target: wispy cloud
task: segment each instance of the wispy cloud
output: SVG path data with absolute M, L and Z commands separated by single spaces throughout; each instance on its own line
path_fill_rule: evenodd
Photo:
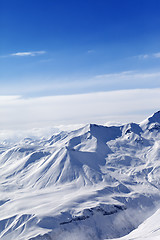
M 96 50 L 90 49 L 86 52 L 89 54 L 91 54 L 95 52 L 95 51 Z
M 97 75 L 90 77 L 76 78 L 58 78 L 56 79 L 51 77 L 43 79 L 43 77 L 34 78 L 24 78 L 23 81 L 19 81 L 22 79 L 18 79 L 18 83 L 14 82 L 14 84 L 5 84 L 5 81 L 1 84 L 0 93 L 2 95 L 8 94 L 13 95 L 13 94 L 20 95 L 22 94 L 26 96 L 29 95 L 54 95 L 71 94 L 92 92 L 105 91 L 128 89 L 145 88 L 160 88 L 160 71 L 154 71 L 150 72 L 144 71 L 125 71 L 123 72 Z
M 156 53 L 154 53 L 153 56 L 155 58 L 160 58 L 160 52 Z
M 34 56 L 41 55 L 46 53 L 46 51 L 28 51 L 26 52 L 18 52 L 10 54 L 10 56 L 17 56 L 21 57 L 28 56 Z
M 135 57 L 138 57 L 140 59 L 147 59 L 151 56 L 148 54 L 142 54 Z
M 124 72 L 109 74 L 98 75 L 94 78 L 102 79 L 106 79 L 107 81 L 107 79 L 112 81 L 115 80 L 119 81 L 128 80 L 135 80 L 140 81 L 138 80 L 146 79 L 146 81 L 149 77 L 149 79 L 153 78 L 160 77 L 160 72 L 146 72 L 130 71 L 124 71 Z
M 141 59 L 141 60 L 145 59 L 143 60 L 147 59 L 160 58 L 160 52 L 156 52 L 158 53 L 146 54 L 141 54 L 134 57 Z

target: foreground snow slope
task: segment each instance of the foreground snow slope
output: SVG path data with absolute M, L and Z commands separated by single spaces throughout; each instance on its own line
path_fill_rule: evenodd
M 114 240 L 159 240 L 160 238 L 160 209 L 158 209 L 155 214 L 154 214 L 141 224 L 138 228 L 134 230 L 129 234 L 121 238 L 111 239 Z
M 20 240 L 35 239 L 103 239 L 120 237 L 129 233 L 154 212 L 158 205 L 160 197 L 160 112 L 159 111 L 140 124 L 132 123 L 116 127 L 107 127 L 91 124 L 80 129 L 68 133 L 64 131 L 57 135 L 53 135 L 49 140 L 37 140 L 27 139 L 12 145 L 5 142 L 0 145 L 0 231 L 0 239 L 16 239 Z

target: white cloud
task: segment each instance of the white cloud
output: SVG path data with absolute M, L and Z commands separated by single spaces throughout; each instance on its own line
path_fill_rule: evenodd
M 160 52 L 156 52 L 158 53 L 146 54 L 142 54 L 134 57 L 141 59 L 141 60 L 146 59 L 159 58 L 160 58 Z
M 86 52 L 89 54 L 91 54 L 95 52 L 95 51 L 96 50 L 90 49 Z
M 141 54 L 143 55 L 138 55 L 138 58 L 141 59 L 148 59 L 150 57 L 149 54 Z
M 130 71 L 127 71 L 118 73 L 111 74 L 107 74 L 99 75 L 95 76 L 95 79 L 100 80 L 96 83 L 106 82 L 105 83 L 117 84 L 120 83 L 121 87 L 124 83 L 127 84 L 129 83 L 129 86 L 134 85 L 138 86 L 141 83 L 147 83 L 152 81 L 156 81 L 159 80 L 160 76 L 160 72 L 146 72 Z
M 53 127 L 60 125 L 95 123 L 104 123 L 108 121 L 124 122 L 133 121 L 142 121 L 146 117 L 155 111 L 159 110 L 160 106 L 160 89 L 142 89 L 126 90 L 94 93 L 71 95 L 40 97 L 27 99 L 17 96 L 0 97 L 0 129 L 23 129 Z
M 19 57 L 26 56 L 35 56 L 39 55 L 44 54 L 47 52 L 45 51 L 30 51 L 26 52 L 18 52 L 10 54 L 10 56 L 21 56 Z
M 155 58 L 160 58 L 160 52 L 156 53 L 154 53 L 153 56 Z

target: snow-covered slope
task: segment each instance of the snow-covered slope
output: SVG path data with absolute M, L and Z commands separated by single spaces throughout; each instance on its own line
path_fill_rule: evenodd
M 108 127 L 91 124 L 77 130 L 70 132 L 61 132 L 60 134 L 54 135 L 49 140 L 39 140 L 25 139 L 15 144 L 0 143 L 0 150 L 0 239 L 29 240 L 38 239 L 93 239 L 97 240 L 103 239 L 120 237 L 127 234 L 134 229 L 156 210 L 160 198 L 160 112 L 157 112 L 146 120 L 139 124 L 131 123 L 121 126 L 116 126 Z
M 129 234 L 121 238 L 111 239 L 114 240 L 159 240 L 160 238 L 160 209 L 158 209 L 154 214 L 141 224 L 138 228 L 134 230 Z

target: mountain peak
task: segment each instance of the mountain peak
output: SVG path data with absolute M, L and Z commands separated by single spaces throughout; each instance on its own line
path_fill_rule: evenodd
M 156 123 L 160 123 L 160 111 L 158 111 L 156 112 L 149 117 L 145 119 L 145 120 L 140 123 L 140 125 L 147 124 Z
M 160 123 L 160 111 L 157 111 L 157 112 L 152 115 L 152 116 L 148 118 L 149 123 L 153 123 L 157 122 Z
M 151 132 L 155 130 L 158 130 L 159 132 L 160 126 L 160 111 L 155 112 L 153 115 L 152 115 L 142 122 L 140 124 L 140 128 L 141 126 L 143 130 L 146 130 L 147 129 Z

